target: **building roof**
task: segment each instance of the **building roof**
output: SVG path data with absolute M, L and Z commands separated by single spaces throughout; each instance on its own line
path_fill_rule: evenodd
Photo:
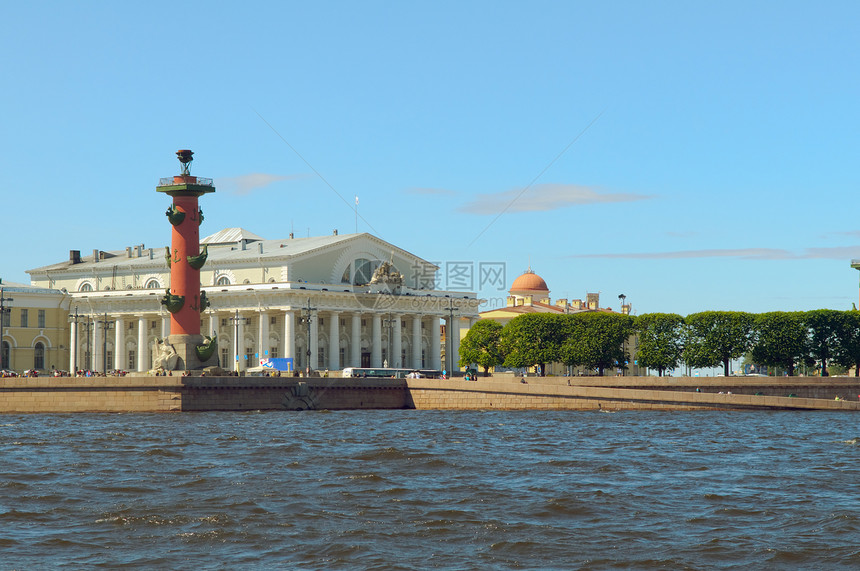
M 213 245 L 218 244 L 237 243 L 243 240 L 247 242 L 260 241 L 265 239 L 242 228 L 227 228 L 201 239 L 199 244 L 208 244 Z
M 208 245 L 207 265 L 211 267 L 221 264 L 244 263 L 248 261 L 282 263 L 326 250 L 333 246 L 342 245 L 361 240 L 370 240 L 386 251 L 395 252 L 435 270 L 437 266 L 368 233 L 339 234 L 275 240 L 268 240 L 241 228 L 227 228 L 201 239 L 201 245 Z M 165 268 L 166 247 L 150 248 L 139 245 L 120 250 L 107 251 L 94 250 L 90 256 L 78 251 L 71 251 L 68 259 L 58 263 L 27 270 L 31 276 L 42 275 L 51 272 L 105 270 L 116 267 L 118 272 L 125 268 L 136 271 L 143 269 L 161 270 Z
M 510 294 L 531 294 L 536 293 L 549 294 L 549 289 L 544 279 L 535 273 L 529 268 L 526 272 L 514 280 L 510 290 Z

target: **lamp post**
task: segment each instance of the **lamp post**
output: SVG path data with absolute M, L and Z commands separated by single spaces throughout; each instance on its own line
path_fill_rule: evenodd
M 3 289 L 0 287 L 0 370 L 3 370 L 9 364 L 4 362 L 3 339 L 3 327 L 5 323 L 6 316 L 11 313 L 11 308 L 5 307 L 4 304 L 9 301 L 13 301 L 13 298 L 4 297 Z
M 234 326 L 234 338 L 235 360 L 235 371 L 238 376 L 239 370 L 239 351 L 240 347 L 239 332 L 239 325 L 248 323 L 250 319 L 239 316 L 239 311 L 238 308 L 235 312 L 235 316 L 230 318 L 230 319 Z
M 317 308 L 311 306 L 310 298 L 307 299 L 307 307 L 301 309 L 305 316 L 301 319 L 307 324 L 307 339 L 306 358 L 307 356 L 306 365 L 306 377 L 310 377 L 311 347 L 311 321 L 313 317 L 312 312 L 317 310 Z
M 79 357 L 79 349 L 80 343 L 78 338 L 79 332 L 80 334 L 79 327 L 80 321 L 86 316 L 78 313 L 78 307 L 76 306 L 73 314 L 68 314 L 68 321 L 75 324 L 75 334 L 74 345 L 71 349 L 71 351 L 73 362 L 72 370 L 70 372 L 70 376 L 75 376 L 80 364 Z
M 107 314 L 105 311 L 103 319 L 97 321 L 102 324 L 103 334 L 103 372 L 106 376 L 108 371 L 107 366 L 107 355 L 106 351 L 107 343 L 107 334 L 110 329 L 114 326 L 114 322 L 107 320 Z
M 388 319 L 383 320 L 383 325 L 387 327 L 388 332 L 386 348 L 387 354 L 387 358 L 388 366 L 393 367 L 397 366 L 393 359 L 392 346 L 392 341 L 394 320 L 392 318 L 392 313 L 388 311 Z
M 459 311 L 459 308 L 453 307 L 453 300 L 449 297 L 449 306 L 447 310 L 449 313 L 449 317 L 447 325 L 446 338 L 446 366 L 449 377 L 453 377 L 453 340 L 452 336 L 453 330 L 452 323 L 453 325 L 453 315 L 454 311 Z

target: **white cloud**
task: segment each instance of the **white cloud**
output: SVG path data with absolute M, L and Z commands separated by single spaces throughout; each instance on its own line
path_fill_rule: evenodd
M 305 178 L 308 175 L 277 175 L 261 173 L 252 173 L 235 177 L 218 178 L 215 182 L 215 186 L 232 194 L 243 195 L 249 194 L 253 191 L 264 188 L 275 182 Z
M 626 259 L 679 259 L 725 257 L 752 260 L 778 260 L 823 259 L 846 260 L 854 256 L 860 256 L 860 246 L 843 246 L 841 247 L 809 248 L 796 252 L 784 249 L 762 248 L 716 249 L 657 252 L 586 254 L 566 256 L 570 258 L 603 258 Z
M 629 193 L 612 193 L 599 191 L 592 187 L 567 184 L 540 184 L 527 189 L 516 189 L 495 193 L 480 194 L 472 201 L 457 209 L 461 212 L 483 215 L 499 214 L 503 212 L 522 212 L 549 211 L 576 205 L 628 202 L 650 199 L 651 196 Z

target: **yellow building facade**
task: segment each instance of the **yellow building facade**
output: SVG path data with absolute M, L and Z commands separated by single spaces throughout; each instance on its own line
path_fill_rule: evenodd
M 69 295 L 57 289 L 37 287 L 13 283 L 0 283 L 0 295 L 3 299 L 3 310 L 0 314 L 2 321 L 2 359 L 0 369 L 15 371 L 19 373 L 34 369 L 43 374 L 56 369 L 65 370 L 69 362 L 69 330 L 68 321 Z

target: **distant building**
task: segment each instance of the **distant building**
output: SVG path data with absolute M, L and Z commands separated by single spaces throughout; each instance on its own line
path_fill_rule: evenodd
M 545 280 L 530 268 L 514 280 L 509 291 L 506 306 L 481 312 L 478 317 L 482 319 L 488 319 L 504 325 L 520 315 L 536 313 L 570 314 L 586 312 L 593 312 L 616 313 L 610 308 L 600 308 L 600 293 L 587 293 L 585 301 L 578 299 L 571 300 L 559 299 L 553 303 L 550 294 L 550 290 Z M 568 367 L 560 363 L 547 364 L 546 374 L 561 375 L 568 375 Z M 630 313 L 631 305 L 622 303 L 621 307 L 622 313 L 626 315 Z M 631 363 L 629 370 L 638 375 L 638 367 Z M 461 334 L 461 339 L 465 336 L 468 330 L 463 330 Z M 500 367 L 496 370 L 505 370 Z M 635 343 L 635 338 L 630 341 Z
M 55 369 L 65 370 L 69 362 L 68 319 L 69 296 L 57 289 L 38 287 L 12 283 L 0 283 L 3 298 L 10 301 L 3 302 L 2 322 L 2 368 L 19 371 L 34 369 L 44 371 Z
M 240 228 L 228 228 L 199 240 L 209 253 L 200 275 L 202 290 L 212 305 L 201 313 L 201 333 L 217 336 L 221 367 L 244 370 L 267 358 L 292 358 L 298 369 L 335 370 L 351 366 L 441 369 L 441 322 L 453 314 L 476 319 L 478 302 L 474 293 L 435 291 L 436 266 L 372 235 L 365 233 L 268 240 Z M 72 314 L 83 316 L 70 324 L 67 342 L 75 349 L 65 356 L 70 367 L 114 370 L 147 371 L 152 367 L 153 344 L 170 334 L 170 318 L 160 301 L 169 285 L 170 272 L 164 248 L 153 249 L 138 245 L 115 251 L 94 250 L 88 257 L 73 249 L 68 260 L 28 271 L 34 285 L 47 290 L 66 290 L 59 298 Z

